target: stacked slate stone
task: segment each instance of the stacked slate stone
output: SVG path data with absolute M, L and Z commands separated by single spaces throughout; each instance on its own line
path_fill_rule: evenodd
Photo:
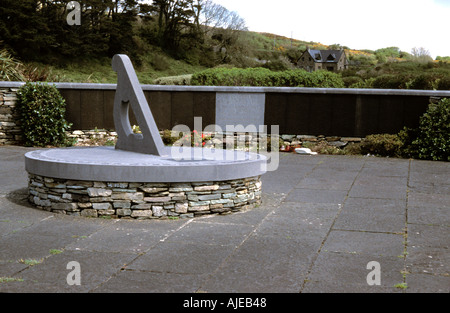
M 143 219 L 174 218 L 189 218 L 207 214 L 224 214 L 251 209 L 261 203 L 261 182 L 260 177 L 256 177 L 218 182 L 164 183 L 121 183 L 77 181 L 44 177 L 29 173 L 29 200 L 39 208 L 56 213 L 89 217 L 102 217 Z
M 16 100 L 17 102 L 17 95 L 16 95 L 18 88 L 7 88 L 0 88 L 0 145 L 16 145 L 20 144 L 21 138 L 21 131 L 20 127 L 17 123 L 18 119 L 14 111 Z

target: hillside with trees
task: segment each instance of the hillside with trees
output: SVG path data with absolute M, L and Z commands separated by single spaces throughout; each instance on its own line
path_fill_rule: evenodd
M 80 25 L 68 25 L 67 16 L 75 10 L 68 5 L 69 0 L 2 0 L 0 4 L 0 80 L 47 81 L 114 83 L 117 78 L 111 68 L 110 61 L 113 54 L 122 53 L 129 55 L 135 66 L 141 83 L 150 84 L 162 77 L 184 75 L 168 82 L 190 84 L 190 75 L 212 68 L 264 68 L 274 72 L 297 71 L 296 64 L 305 49 L 344 49 L 350 62 L 349 69 L 339 74 L 344 86 L 354 88 L 375 88 L 450 89 L 450 56 L 440 56 L 433 60 L 425 48 L 416 48 L 409 52 L 405 52 L 396 47 L 381 48 L 377 50 L 355 50 L 339 44 L 325 45 L 319 43 L 302 41 L 271 34 L 251 32 L 247 30 L 245 22 L 238 14 L 210 0 L 158 0 L 148 1 L 126 0 L 81 0 Z

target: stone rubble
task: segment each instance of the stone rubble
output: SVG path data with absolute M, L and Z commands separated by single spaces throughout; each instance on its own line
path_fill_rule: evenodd
M 212 133 L 206 133 L 210 138 L 203 147 L 210 148 L 236 149 L 240 150 L 245 149 L 246 151 L 257 152 L 268 147 L 270 152 L 271 139 L 266 136 L 260 136 L 248 133 L 244 134 L 236 133 L 232 135 L 228 134 L 224 135 Z M 326 136 L 322 135 L 317 136 L 309 135 L 280 135 L 280 145 L 291 146 L 297 147 L 305 143 L 317 143 L 323 141 L 327 142 L 330 145 L 343 148 L 350 143 L 360 143 L 364 138 L 354 137 Z M 81 131 L 77 130 L 68 134 L 70 138 L 76 139 L 78 145 L 91 145 L 102 139 L 104 139 L 113 143 L 117 138 L 117 133 L 113 131 L 103 130 L 93 130 Z M 159 133 L 163 136 L 163 130 Z

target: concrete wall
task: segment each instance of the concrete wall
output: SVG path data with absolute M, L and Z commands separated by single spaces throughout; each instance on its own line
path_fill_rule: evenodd
M 262 87 L 214 87 L 192 86 L 165 86 L 143 85 L 143 89 L 159 129 L 170 129 L 179 124 L 187 125 L 190 129 L 194 130 L 194 117 L 202 117 L 202 128 L 212 124 L 217 124 L 223 128 L 226 124 L 243 125 L 279 125 L 281 134 L 296 134 L 359 137 L 379 133 L 396 133 L 405 126 L 414 127 L 418 125 L 420 116 L 425 112 L 430 101 L 430 97 L 450 97 L 450 91 L 390 90 L 366 89 L 298 88 Z M 113 130 L 113 104 L 116 85 L 108 84 L 82 84 L 56 83 L 57 87 L 66 100 L 67 106 L 66 119 L 73 124 L 72 129 L 86 130 L 96 128 Z M 0 82 L 0 88 L 19 88 L 23 83 Z M 132 114 L 130 114 L 130 125 L 137 124 Z

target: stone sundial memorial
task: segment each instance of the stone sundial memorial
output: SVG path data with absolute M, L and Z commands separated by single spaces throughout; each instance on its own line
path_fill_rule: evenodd
M 206 214 L 221 214 L 238 211 L 256 206 L 261 202 L 261 183 L 260 178 L 266 171 L 267 158 L 263 155 L 244 151 L 188 147 L 171 147 L 165 146 L 160 136 L 157 126 L 130 60 L 126 55 L 115 55 L 112 64 L 118 75 L 118 80 L 114 103 L 114 123 L 118 138 L 116 147 L 81 147 L 46 149 L 29 152 L 25 154 L 25 168 L 29 175 L 29 201 L 38 208 L 57 213 L 90 217 L 136 218 L 140 219 L 170 217 L 193 217 Z M 134 113 L 142 134 L 133 134 L 128 115 L 130 106 Z

